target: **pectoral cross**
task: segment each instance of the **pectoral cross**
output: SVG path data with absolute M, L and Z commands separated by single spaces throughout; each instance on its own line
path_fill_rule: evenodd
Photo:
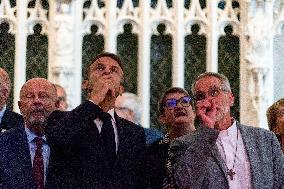
M 227 175 L 229 176 L 232 181 L 233 179 L 233 177 L 236 173 L 231 169 L 227 171 Z

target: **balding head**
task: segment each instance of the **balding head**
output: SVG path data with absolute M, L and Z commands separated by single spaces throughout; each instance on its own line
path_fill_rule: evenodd
M 0 68 L 0 109 L 1 111 L 6 104 L 10 93 L 11 87 L 11 83 L 8 73 L 2 68 Z
M 43 78 L 34 78 L 27 81 L 22 87 L 20 91 L 20 100 L 18 103 L 21 112 L 24 118 L 25 122 L 25 126 L 33 132 L 38 135 L 42 135 L 47 119 L 51 112 L 58 108 L 58 101 L 55 86 L 47 80 Z

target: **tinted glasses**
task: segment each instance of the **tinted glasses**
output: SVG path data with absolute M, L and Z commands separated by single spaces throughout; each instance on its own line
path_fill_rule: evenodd
M 203 100 L 207 98 L 207 95 L 213 97 L 217 97 L 220 93 L 220 91 L 228 91 L 225 88 L 220 86 L 221 87 L 213 86 L 212 88 L 211 86 L 207 93 L 203 91 L 197 91 L 195 95 L 194 96 L 195 101 L 199 101 Z
M 164 107 L 171 108 L 177 107 L 178 103 L 180 103 L 183 107 L 187 107 L 187 106 L 191 105 L 192 98 L 188 96 L 184 96 L 184 97 L 179 98 L 181 99 L 173 99 L 175 98 L 167 99 L 165 102 Z

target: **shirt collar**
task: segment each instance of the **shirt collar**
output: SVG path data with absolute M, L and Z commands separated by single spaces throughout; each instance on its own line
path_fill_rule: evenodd
M 31 143 L 34 139 L 34 138 L 38 137 L 35 133 L 32 132 L 29 128 L 25 127 L 25 131 L 27 135 L 28 142 Z M 43 137 L 39 137 L 42 138 L 45 142 L 46 141 L 46 137 L 45 136 L 41 136 Z
M 113 121 L 114 120 L 115 122 L 114 112 L 114 108 L 110 109 L 107 113 L 109 113 L 111 116 Z
M 5 105 L 0 112 L 0 118 L 1 120 L 3 116 L 5 111 L 6 111 L 6 105 Z
M 234 120 L 233 124 L 227 129 L 225 130 L 220 131 L 219 135 L 222 137 L 224 137 L 228 136 L 232 137 L 236 135 L 237 131 L 236 121 Z

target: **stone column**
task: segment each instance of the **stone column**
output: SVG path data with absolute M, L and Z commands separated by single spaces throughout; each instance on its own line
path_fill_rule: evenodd
M 116 53 L 117 51 L 117 30 L 116 23 L 117 11 L 117 7 L 116 5 L 117 1 L 115 0 L 108 0 L 104 2 L 106 3 L 106 8 L 106 10 L 105 8 L 106 14 L 106 23 L 105 27 L 106 27 L 105 33 L 106 31 L 104 38 L 105 36 L 105 42 L 104 40 L 105 47 L 105 51 L 113 53 Z
M 63 86 L 66 91 L 67 95 L 67 99 L 69 107 L 68 109 L 72 109 L 80 104 L 81 98 L 81 62 L 77 60 L 82 56 L 77 54 L 78 49 L 74 48 L 83 44 L 77 44 L 76 38 L 75 27 L 77 23 L 74 22 L 76 21 L 75 3 L 79 1 L 75 1 L 68 0 L 62 1 L 58 0 L 56 1 L 50 1 L 50 11 L 49 34 L 49 69 L 48 79 L 52 82 Z
M 173 54 L 172 75 L 173 75 L 172 84 L 173 86 L 182 87 L 184 87 L 184 39 L 185 35 L 184 22 L 184 0 L 178 0 L 180 1 L 175 1 L 173 2 L 175 11 L 175 30 L 173 34 Z
M 141 116 L 141 124 L 145 127 L 149 127 L 150 125 L 150 50 L 151 34 L 150 30 L 149 17 L 150 1 L 148 0 L 142 0 L 144 1 L 139 1 L 141 13 L 140 21 L 140 25 L 141 29 L 140 29 L 138 45 L 139 45 L 138 51 L 138 95 L 142 104 L 142 108 L 141 106 L 142 111 Z
M 242 30 L 240 33 L 240 42 L 241 48 L 240 56 L 241 54 L 240 73 L 240 118 L 242 123 L 258 127 L 267 128 L 266 110 L 272 102 L 273 98 L 273 32 L 271 31 L 273 24 L 273 1 L 269 0 L 260 0 L 256 1 L 241 1 L 241 10 Z
M 217 1 L 215 0 L 209 0 L 207 1 L 208 9 L 208 27 L 206 32 L 207 34 L 207 54 L 206 71 L 214 72 L 218 72 L 218 41 L 219 33 L 217 27 L 217 16 L 218 18 L 217 11 Z
M 19 112 L 18 104 L 19 98 L 19 93 L 22 86 L 25 83 L 26 79 L 26 58 L 27 38 L 27 29 L 26 25 L 27 15 L 27 0 L 17 0 L 16 3 L 17 15 L 17 19 L 15 39 L 15 56 L 14 77 L 14 103 L 13 107 L 14 111 Z

